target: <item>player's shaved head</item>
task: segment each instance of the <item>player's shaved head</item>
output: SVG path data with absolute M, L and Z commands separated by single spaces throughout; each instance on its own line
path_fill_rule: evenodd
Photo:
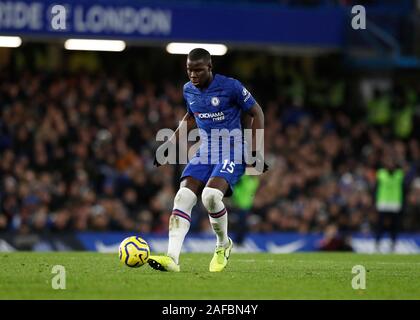
M 192 84 L 199 88 L 203 88 L 208 86 L 213 79 L 212 70 L 212 66 L 211 57 L 210 53 L 206 50 L 202 48 L 196 48 L 189 52 L 187 59 L 187 73 L 190 80 Z
M 192 50 L 191 50 L 188 55 L 188 59 L 191 61 L 203 60 L 206 63 L 211 63 L 211 57 L 210 53 L 206 50 L 202 48 L 196 48 Z

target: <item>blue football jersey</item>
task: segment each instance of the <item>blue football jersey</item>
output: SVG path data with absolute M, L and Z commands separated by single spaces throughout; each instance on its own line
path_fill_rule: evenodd
M 218 161 L 222 161 L 233 154 L 234 150 L 230 149 L 230 154 L 223 154 L 224 149 L 222 147 L 223 143 L 227 143 L 231 146 L 240 146 L 243 151 L 243 143 L 241 119 L 241 113 L 250 109 L 256 102 L 250 92 L 236 79 L 217 74 L 215 74 L 208 88 L 201 90 L 196 87 L 190 82 L 186 83 L 183 90 L 185 101 L 189 114 L 193 115 L 200 131 L 200 135 L 201 143 L 198 155 L 206 154 L 210 160 L 210 151 L 212 156 L 217 155 Z M 211 139 L 212 135 L 213 129 L 222 133 L 222 139 Z M 236 134 L 241 131 L 240 135 Z

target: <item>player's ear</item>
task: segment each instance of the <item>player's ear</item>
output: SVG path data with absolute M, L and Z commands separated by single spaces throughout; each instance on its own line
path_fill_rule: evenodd
M 210 60 L 208 64 L 209 70 L 210 72 L 212 69 L 212 63 Z

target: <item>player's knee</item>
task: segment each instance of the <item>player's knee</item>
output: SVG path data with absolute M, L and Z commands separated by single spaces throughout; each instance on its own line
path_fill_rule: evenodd
M 217 189 L 208 187 L 203 188 L 202 197 L 202 201 L 204 206 L 208 211 L 212 212 L 222 205 L 223 193 L 223 192 Z
M 197 201 L 197 197 L 195 193 L 189 189 L 185 187 L 181 187 L 178 191 L 174 199 L 174 207 L 177 208 L 183 208 L 186 210 L 191 210 L 196 203 Z

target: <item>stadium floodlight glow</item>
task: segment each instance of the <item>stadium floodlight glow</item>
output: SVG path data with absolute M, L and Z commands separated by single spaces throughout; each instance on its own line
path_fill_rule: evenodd
M 169 43 L 166 47 L 167 52 L 171 53 L 172 54 L 188 54 L 192 49 L 197 48 L 201 48 L 205 49 L 212 55 L 220 56 L 226 54 L 227 50 L 227 46 L 222 44 L 218 44 L 198 43 L 184 43 L 172 42 L 174 43 Z
M 14 48 L 18 47 L 22 44 L 22 40 L 20 37 L 12 36 L 0 36 L 0 47 L 7 47 Z
M 126 47 L 126 42 L 119 40 L 110 40 L 88 39 L 67 39 L 64 44 L 65 49 L 70 50 L 76 50 L 99 51 L 110 51 L 119 52 L 123 51 Z

